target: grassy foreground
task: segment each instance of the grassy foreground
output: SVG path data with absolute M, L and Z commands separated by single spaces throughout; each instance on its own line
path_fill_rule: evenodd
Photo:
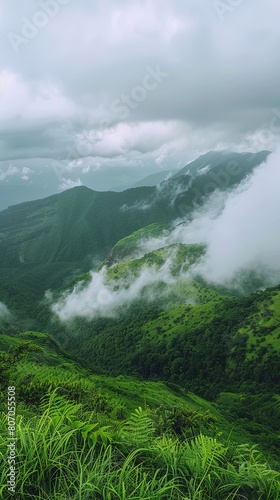
M 189 500 L 224 499 L 256 499 L 276 500 L 280 498 L 280 474 L 265 461 L 254 445 L 250 446 L 246 444 L 235 446 L 218 438 L 199 433 L 190 437 L 175 434 L 170 426 L 152 410 L 139 408 L 132 413 L 129 418 L 119 422 L 112 421 L 108 424 L 102 416 L 93 412 L 84 419 L 85 410 L 81 404 L 76 404 L 69 401 L 54 390 L 41 399 L 41 403 L 35 415 L 29 413 L 17 416 L 17 445 L 16 492 L 15 499 L 62 500 L 71 499 L 75 500 L 106 499 L 116 500 L 181 499 Z M 7 440 L 2 437 L 0 442 L 1 472 L 1 498 L 5 499 L 10 497 L 7 487 Z M 2 413 L 0 423 L 2 436 L 5 436 L 6 418 Z

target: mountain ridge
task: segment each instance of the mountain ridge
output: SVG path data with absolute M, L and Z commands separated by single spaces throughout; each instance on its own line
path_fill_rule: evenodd
M 44 199 L 12 207 L 0 213 L 0 371 L 3 388 L 17 387 L 19 446 L 24 446 L 28 435 L 30 449 L 41 456 L 28 462 L 31 471 L 41 464 L 44 448 L 40 442 L 52 444 L 53 429 L 58 432 L 58 443 L 70 443 L 65 449 L 67 464 L 71 456 L 71 472 L 76 478 L 75 461 L 82 449 L 95 454 L 97 463 L 108 452 L 112 453 L 112 467 L 120 474 L 119 459 L 145 462 L 145 474 L 153 467 L 160 471 L 165 465 L 173 477 L 175 459 L 179 465 L 187 445 L 192 448 L 195 457 L 206 461 L 205 451 L 210 445 L 214 452 L 224 449 L 222 474 L 235 472 L 242 485 L 242 490 L 235 485 L 228 490 L 233 497 L 242 493 L 247 498 L 271 491 L 274 500 L 278 485 L 280 398 L 279 392 L 280 368 L 280 285 L 266 288 L 259 274 L 249 270 L 230 283 L 210 281 L 205 273 L 210 240 L 202 229 L 219 219 L 225 208 L 213 211 L 213 200 L 229 200 L 240 183 L 244 182 L 266 155 L 262 153 L 232 164 L 238 171 L 225 169 L 228 163 L 218 164 L 193 176 L 188 173 L 166 180 L 156 187 L 136 188 L 120 193 L 101 193 L 81 186 Z M 216 485 L 219 464 L 213 468 L 207 465 L 207 474 Z M 190 472 L 188 482 L 201 480 L 201 473 Z M 6 401 L 0 396 L 0 409 L 6 410 Z M 251 470 L 256 471 L 258 481 L 253 484 Z M 268 483 L 260 485 L 259 479 L 263 473 Z M 182 479 L 190 462 L 189 456 L 183 468 Z M 17 469 L 21 475 L 23 469 L 20 461 Z M 241 474 L 246 469 L 250 480 Z M 183 487 L 178 497 L 187 494 Z M 220 485 L 216 497 L 222 497 Z

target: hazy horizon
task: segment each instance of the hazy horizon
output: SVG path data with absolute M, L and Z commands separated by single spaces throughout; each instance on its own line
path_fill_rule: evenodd
M 125 0 L 98 2 L 67 0 L 27 0 L 19 5 L 2 4 L 0 8 L 0 23 L 2 36 L 0 74 L 0 194 L 11 201 L 10 190 L 32 198 L 46 195 L 81 184 L 98 190 L 129 185 L 153 173 L 182 168 L 185 164 L 210 150 L 252 151 L 273 150 L 279 141 L 280 123 L 278 45 L 279 39 L 278 21 L 280 5 L 273 0 L 263 3 L 257 0 L 253 4 L 247 0 L 219 2 L 164 0 L 159 8 L 155 0 L 129 2 Z

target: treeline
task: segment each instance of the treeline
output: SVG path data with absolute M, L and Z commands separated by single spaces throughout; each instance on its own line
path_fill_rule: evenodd
M 150 306 L 144 301 L 138 301 L 118 319 L 99 319 L 89 322 L 79 319 L 75 320 L 68 335 L 67 349 L 94 371 L 113 375 L 130 374 L 147 379 L 161 379 L 182 385 L 206 398 L 215 398 L 218 393 L 224 390 L 238 391 L 243 390 L 259 390 L 271 392 L 277 390 L 280 377 L 280 357 L 276 350 L 264 347 L 258 350 L 257 358 L 249 359 L 247 345 L 248 335 L 237 333 L 248 317 L 258 310 L 259 293 L 248 298 L 240 299 L 226 299 L 217 303 L 214 318 L 210 314 L 207 303 L 202 310 L 195 306 L 179 307 L 177 316 L 173 310 L 163 316 L 160 306 Z M 190 321 L 190 315 L 196 309 L 200 322 Z

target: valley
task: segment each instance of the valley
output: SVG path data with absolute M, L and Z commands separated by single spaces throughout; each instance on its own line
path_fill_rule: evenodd
M 273 276 L 266 266 L 236 267 L 232 278 L 214 280 L 212 270 L 218 259 L 208 249 L 215 248 L 219 222 L 232 202 L 253 186 L 259 169 L 269 168 L 270 155 L 264 151 L 257 154 L 209 152 L 156 186 L 139 187 L 119 192 L 99 192 L 80 186 L 50 197 L 13 206 L 0 213 L 0 301 L 3 306 L 0 310 L 1 432 L 5 433 L 5 391 L 8 386 L 16 387 L 19 443 L 20 451 L 18 469 L 25 486 L 24 498 L 52 498 L 52 481 L 61 493 L 61 499 L 206 498 L 279 499 L 280 337 L 280 282 L 276 268 Z M 119 474 L 125 475 L 125 496 L 120 497 Z M 0 448 L 2 460 L 5 455 L 4 438 Z M 51 455 L 51 446 L 56 447 L 57 455 Z M 38 464 L 38 470 L 31 469 L 34 461 Z M 67 487 L 64 477 L 72 478 Z M 43 490 L 38 486 L 40 478 L 44 485 Z

